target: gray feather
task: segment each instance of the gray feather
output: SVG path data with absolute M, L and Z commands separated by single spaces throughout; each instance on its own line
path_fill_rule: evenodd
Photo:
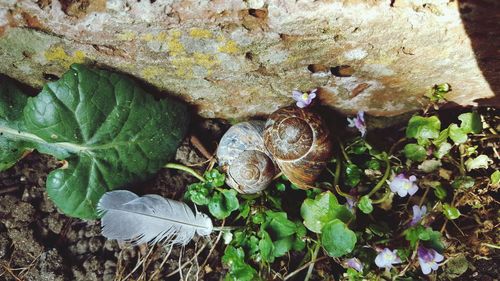
M 101 221 L 102 231 L 102 235 L 109 239 L 115 239 L 119 241 L 126 241 L 135 244 L 148 243 L 153 244 L 160 243 L 185 245 L 190 242 L 196 233 L 203 236 L 209 235 L 213 231 L 213 227 L 211 219 L 203 213 L 198 212 L 194 213 L 186 204 L 178 201 L 167 199 L 157 195 L 146 195 L 141 197 L 129 191 L 121 190 L 104 193 L 98 204 L 98 213 L 102 215 Z

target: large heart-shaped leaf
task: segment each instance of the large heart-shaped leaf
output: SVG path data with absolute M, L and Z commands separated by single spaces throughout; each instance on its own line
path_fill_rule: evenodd
M 28 98 L 23 110 L 23 117 L 20 121 L 17 113 L 18 125 L 1 115 L 0 131 L 2 134 L 1 149 L 9 148 L 14 145 L 35 149 L 67 161 L 68 165 L 49 174 L 46 185 L 48 194 L 59 208 L 67 215 L 82 218 L 96 218 L 95 206 L 104 192 L 146 179 L 158 171 L 174 154 L 186 131 L 189 119 L 186 106 L 176 101 L 163 99 L 156 101 L 129 78 L 123 75 L 103 70 L 94 70 L 81 65 L 74 65 L 56 82 L 47 83 L 39 95 L 33 98 Z M 19 112 L 23 102 L 16 99 L 7 100 L 2 98 L 0 108 L 10 107 L 15 112 Z M 0 163 L 8 163 L 13 156 L 0 154 Z M 10 91 L 13 96 L 20 96 L 20 93 Z

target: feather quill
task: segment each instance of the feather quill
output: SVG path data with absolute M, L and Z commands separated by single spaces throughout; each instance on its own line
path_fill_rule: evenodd
M 130 242 L 136 245 L 144 243 L 156 244 L 157 243 L 185 245 L 191 241 L 195 234 L 206 236 L 213 232 L 213 227 L 211 219 L 206 215 L 200 212 L 193 212 L 187 204 L 177 201 L 164 198 L 158 195 L 147 195 L 140 197 L 132 192 L 123 190 L 106 192 L 101 198 L 98 204 L 98 212 L 101 216 L 102 235 L 109 239 Z

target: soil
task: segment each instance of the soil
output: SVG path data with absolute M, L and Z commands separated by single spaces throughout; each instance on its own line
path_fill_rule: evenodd
M 225 270 L 221 263 L 221 258 L 224 248 L 223 242 L 215 245 L 204 239 L 197 239 L 184 248 L 178 247 L 173 248 L 141 246 L 136 247 L 107 240 L 100 235 L 100 225 L 98 221 L 85 221 L 69 218 L 59 212 L 48 198 L 44 188 L 47 174 L 60 165 L 55 159 L 33 152 L 7 171 L 0 173 L 0 280 L 84 280 L 88 281 L 99 280 L 139 280 L 179 280 L 181 276 L 176 271 L 180 264 L 189 264 L 182 269 L 182 275 L 198 276 L 199 280 L 222 280 Z M 172 170 L 163 169 L 151 181 L 129 188 L 139 194 L 159 194 L 168 198 L 179 199 L 183 196 L 186 186 L 197 180 L 185 173 Z M 493 260 L 480 260 L 468 265 L 465 273 L 461 272 L 458 277 L 451 268 L 440 277 L 441 280 L 498 280 L 499 272 L 498 261 L 493 254 Z M 196 120 L 190 134 L 198 136 L 210 152 L 215 150 L 217 141 L 230 125 L 219 120 Z M 175 161 L 193 167 L 201 172 L 208 162 L 187 138 L 177 151 Z M 333 259 L 323 259 L 316 263 L 315 270 L 311 280 L 338 280 L 342 269 Z M 280 262 L 280 266 L 291 266 L 304 257 L 293 253 L 287 259 Z M 193 257 L 197 257 L 197 262 L 185 263 Z M 302 280 L 305 276 L 298 274 L 295 280 Z

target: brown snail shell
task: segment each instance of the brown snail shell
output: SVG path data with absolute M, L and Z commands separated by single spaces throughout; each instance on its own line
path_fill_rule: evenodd
M 239 123 L 233 126 L 225 133 L 220 142 L 217 151 L 217 156 L 219 163 L 227 173 L 226 182 L 227 184 L 241 193 L 248 194 L 260 192 L 268 186 L 276 174 L 277 167 L 269 153 L 264 146 L 263 133 L 265 121 L 251 121 Z
M 294 184 L 301 188 L 306 189 L 314 186 L 315 181 L 324 169 L 327 163 L 332 158 L 332 144 L 329 131 L 326 125 L 319 115 L 310 111 L 296 107 L 285 107 L 274 112 L 270 115 L 266 123 L 264 131 L 264 142 L 267 149 L 273 156 L 275 161 L 285 176 Z

